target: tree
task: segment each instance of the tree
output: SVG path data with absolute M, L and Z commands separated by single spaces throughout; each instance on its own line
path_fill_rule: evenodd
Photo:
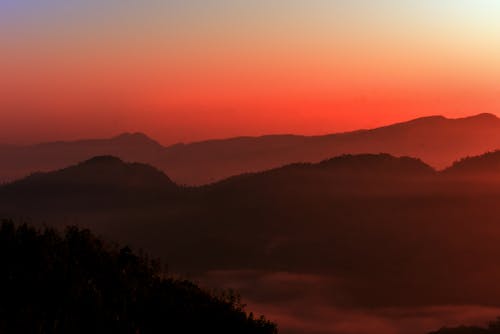
M 277 334 L 277 326 L 263 318 L 256 319 L 244 311 L 244 306 L 234 292 L 219 295 L 207 292 L 189 281 L 166 277 L 159 269 L 158 261 L 152 261 L 145 255 L 137 255 L 129 247 L 110 246 L 87 230 L 70 227 L 62 234 L 50 229 L 37 230 L 27 225 L 15 226 L 11 221 L 3 221 L 0 228 L 0 314 L 0 333 L 49 333 L 53 334 L 114 333 L 132 334 L 167 333 L 212 333 Z

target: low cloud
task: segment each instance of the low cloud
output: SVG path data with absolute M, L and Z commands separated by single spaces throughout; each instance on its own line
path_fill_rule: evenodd
M 329 276 L 282 272 L 238 271 L 212 271 L 197 279 L 204 285 L 222 288 L 232 288 L 240 292 L 248 310 L 258 315 L 263 314 L 269 319 L 278 323 L 281 334 L 424 334 L 445 326 L 472 325 L 483 325 L 500 315 L 500 308 L 477 305 L 434 305 L 414 307 L 386 308 L 365 308 L 347 307 L 345 302 L 348 297 L 343 289 L 344 284 L 341 279 Z

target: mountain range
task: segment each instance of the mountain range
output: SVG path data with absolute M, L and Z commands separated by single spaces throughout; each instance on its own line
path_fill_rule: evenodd
M 174 145 L 165 147 L 141 133 L 125 134 L 109 139 L 82 140 L 71 142 L 57 142 L 25 146 L 0 145 L 0 181 L 6 182 L 21 178 L 35 172 L 59 169 L 97 156 L 110 155 L 118 157 L 126 161 L 150 164 L 163 171 L 177 183 L 185 185 L 199 185 L 211 183 L 239 174 L 266 170 L 297 162 L 318 162 L 341 154 L 386 153 L 396 156 L 411 156 L 421 159 L 434 168 L 441 169 L 448 167 L 456 160 L 468 156 L 477 155 L 500 148 L 500 119 L 491 114 L 480 114 L 475 116 L 456 119 L 450 119 L 440 116 L 426 117 L 374 129 L 318 136 L 276 135 L 257 137 L 242 137 Z
M 278 319 L 285 317 L 283 333 L 304 333 L 295 322 L 312 316 L 316 325 L 305 332 L 312 334 L 329 332 L 324 329 L 338 312 L 369 312 L 391 318 L 391 324 L 399 323 L 405 310 L 433 310 L 436 306 L 465 308 L 469 305 L 500 309 L 500 290 L 496 288 L 500 275 L 497 264 L 500 241 L 498 226 L 500 195 L 500 151 L 496 151 L 499 121 L 494 115 L 483 114 L 473 117 L 453 120 L 440 117 L 425 118 L 381 128 L 319 137 L 275 136 L 230 139 L 164 147 L 142 134 L 125 134 L 111 139 L 53 143 L 22 147 L 2 146 L 0 173 L 8 182 L 0 186 L 0 216 L 33 225 L 61 228 L 71 225 L 89 228 L 106 240 L 116 240 L 160 257 L 171 269 L 210 287 L 237 288 L 257 311 Z M 411 334 L 434 328 L 445 321 L 417 328 Z
M 500 290 L 491 289 L 500 278 L 496 263 L 500 246 L 500 234 L 495 232 L 500 211 L 500 177 L 486 181 L 475 177 L 484 171 L 476 167 L 500 159 L 500 152 L 492 152 L 481 156 L 462 160 L 446 170 L 438 172 L 418 159 L 379 154 L 345 155 L 317 163 L 298 163 L 263 172 L 239 175 L 210 185 L 195 187 L 178 186 L 156 168 L 136 163 L 126 163 L 114 157 L 98 157 L 58 171 L 37 174 L 0 187 L 0 216 L 59 226 L 74 224 L 89 228 L 107 237 L 145 249 L 164 258 L 176 271 L 202 273 L 217 270 L 242 270 L 294 272 L 335 277 L 338 285 L 325 287 L 338 295 L 333 300 L 342 305 L 377 307 L 483 303 L 496 305 L 500 299 Z M 500 170 L 494 165 L 488 172 L 500 175 Z M 412 279 L 420 272 L 418 281 Z

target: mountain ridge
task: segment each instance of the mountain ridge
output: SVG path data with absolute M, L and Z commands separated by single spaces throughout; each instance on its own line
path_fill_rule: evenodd
M 34 193 L 50 193 L 62 196 L 65 194 L 94 193 L 95 199 L 116 194 L 127 196 L 136 192 L 145 193 L 159 191 L 166 193 L 172 193 L 178 191 L 178 186 L 163 172 L 152 166 L 140 163 L 127 163 L 119 158 L 111 156 L 97 156 L 77 164 L 53 171 L 34 173 L 22 179 L 8 183 L 1 188 L 12 194 L 21 194 L 27 189 L 32 189 Z M 25 196 L 30 196 L 29 191 Z
M 243 174 L 232 176 L 214 183 L 200 186 L 204 187 L 222 183 L 242 177 L 272 174 L 294 169 L 306 170 L 310 172 L 324 171 L 335 174 L 340 172 L 342 177 L 347 173 L 355 176 L 365 174 L 380 175 L 399 173 L 407 174 L 414 173 L 422 175 L 444 175 L 457 172 L 466 173 L 476 173 L 484 172 L 484 168 L 491 167 L 486 171 L 500 174 L 500 149 L 477 156 L 465 157 L 454 162 L 452 166 L 440 171 L 433 168 L 418 158 L 405 156 L 397 157 L 386 153 L 372 154 L 346 154 L 326 159 L 317 163 L 293 163 L 263 171 Z M 111 172 L 111 177 L 120 176 L 116 169 L 128 169 L 131 173 L 130 177 L 134 177 L 133 173 L 141 172 L 147 174 L 159 176 L 170 186 L 179 187 L 166 173 L 148 164 L 127 162 L 118 157 L 107 155 L 94 157 L 60 169 L 47 172 L 37 172 L 24 178 L 7 183 L 2 186 L 10 186 L 45 177 L 50 177 L 60 174 L 71 174 L 76 171 L 87 173 L 100 178 L 95 168 L 101 168 L 100 172 Z M 83 180 L 75 178 L 76 182 L 84 184 Z
M 26 146 L 0 146 L 0 180 L 6 181 L 20 178 L 37 171 L 49 171 L 82 161 L 98 155 L 113 155 L 130 162 L 140 162 L 152 165 L 162 170 L 178 184 L 197 185 L 212 183 L 235 175 L 266 170 L 293 163 L 307 162 L 316 163 L 332 157 L 344 154 L 378 153 L 385 152 L 395 156 L 410 156 L 418 158 L 437 169 L 444 169 L 460 158 L 470 155 L 477 155 L 500 148 L 500 119 L 492 114 L 485 113 L 472 116 L 454 119 L 441 116 L 429 116 L 372 129 L 367 129 L 316 136 L 306 136 L 287 134 L 266 135 L 257 137 L 245 136 L 163 146 L 143 133 L 123 133 L 108 139 L 94 139 L 75 141 L 62 141 Z
M 69 174 L 90 187 L 63 186 L 68 178 L 61 171 L 50 182 L 17 182 L 0 188 L 0 217 L 29 217 L 34 222 L 50 222 L 57 227 L 65 226 L 69 220 L 94 229 L 98 233 L 169 258 L 171 267 L 183 272 L 211 270 L 274 270 L 341 277 L 346 285 L 341 292 L 350 296 L 344 303 L 369 307 L 375 305 L 384 307 L 459 302 L 467 303 L 499 301 L 500 291 L 477 290 L 478 283 L 472 271 L 463 272 L 464 265 L 487 271 L 497 260 L 497 253 L 477 245 L 499 248 L 500 235 L 489 233 L 489 227 L 498 226 L 498 181 L 486 186 L 473 180 L 450 178 L 443 172 L 436 172 L 418 159 L 380 154 L 343 155 L 317 164 L 293 164 L 268 171 L 232 177 L 210 185 L 170 190 L 160 185 L 153 190 L 127 185 L 124 189 L 89 181 L 79 173 Z M 94 178 L 100 177 L 92 167 L 104 164 L 112 167 L 108 175 L 121 174 L 112 171 L 125 166 L 138 167 L 113 157 L 97 157 L 74 166 Z M 480 276 L 482 286 L 489 286 L 500 278 L 500 272 Z M 427 275 L 417 282 L 413 278 L 415 273 L 425 268 L 430 269 Z M 446 278 L 458 274 L 468 275 L 450 285 Z M 465 264 L 461 262 L 464 250 L 472 254 Z M 393 286 L 393 275 L 397 275 L 398 285 Z M 438 251 L 428 244 L 439 243 Z M 456 295 L 457 288 L 463 290 L 464 294 Z M 407 291 L 416 291 L 409 299 Z M 479 220 L 485 229 L 478 229 Z M 37 177 L 47 178 L 47 173 Z M 365 280 L 368 272 L 371 280 Z

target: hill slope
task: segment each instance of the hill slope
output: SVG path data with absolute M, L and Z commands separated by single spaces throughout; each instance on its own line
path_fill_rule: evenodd
M 161 169 L 178 184 L 198 185 L 214 182 L 234 175 L 265 170 L 297 162 L 318 162 L 334 156 L 345 154 L 376 153 L 384 152 L 397 156 L 411 156 L 421 159 L 435 168 L 442 169 L 461 157 L 480 154 L 500 148 L 500 119 L 490 114 L 481 114 L 476 116 L 457 119 L 449 119 L 439 116 L 427 117 L 374 129 L 320 136 L 275 135 L 259 137 L 243 137 L 175 145 L 164 147 L 142 134 L 126 134 L 111 139 L 53 143 L 22 147 L 0 147 L 0 180 L 10 180 L 22 177 L 36 171 L 45 171 L 57 169 L 100 155 L 114 155 L 126 161 L 147 163 Z
M 153 167 L 145 164 L 137 163 L 125 163 L 121 159 L 111 156 L 98 156 L 85 161 L 73 166 L 62 169 L 54 172 L 36 173 L 13 183 L 15 185 L 21 185 L 35 187 L 39 187 L 50 186 L 52 189 L 57 186 L 66 187 L 71 187 L 74 192 L 78 191 L 80 187 L 89 187 L 96 186 L 112 188 L 131 189 L 137 190 L 143 188 L 149 190 L 161 189 L 164 190 L 173 189 L 177 187 L 164 173 Z
M 496 151 L 486 153 L 482 155 L 478 156 L 468 157 L 461 159 L 457 161 L 451 166 L 444 171 L 447 173 L 453 175 L 463 175 L 480 176 L 488 178 L 495 177 L 500 177 L 500 151 L 496 150 Z
M 393 306 L 402 304 L 480 302 L 496 303 L 500 298 L 500 291 L 488 291 L 479 287 L 491 286 L 500 276 L 493 265 L 500 250 L 500 235 L 495 231 L 500 213 L 498 181 L 486 186 L 473 180 L 452 178 L 436 172 L 417 159 L 368 154 L 343 156 L 314 164 L 295 164 L 264 172 L 237 176 L 212 185 L 196 188 L 172 188 L 169 182 L 153 190 L 129 185 L 126 191 L 104 191 L 110 186 L 97 177 L 91 188 L 60 188 L 69 172 L 87 180 L 96 174 L 82 176 L 92 161 L 53 173 L 41 175 L 0 188 L 0 215 L 11 217 L 30 217 L 35 221 L 48 221 L 60 226 L 74 221 L 99 233 L 147 249 L 168 259 L 173 268 L 181 271 L 244 270 L 277 270 L 336 276 L 343 281 L 344 304 Z M 119 170 L 128 164 L 109 158 L 101 162 Z M 475 270 L 463 271 L 470 266 L 490 275 L 474 276 Z M 417 281 L 412 278 L 424 269 L 428 274 Z M 429 244 L 439 244 L 439 253 L 427 248 Z M 450 275 L 461 275 L 451 285 L 447 280 Z
M 162 172 L 155 168 L 148 165 L 137 163 L 126 163 L 117 158 L 109 156 L 100 156 L 57 171 L 33 174 L 23 179 L 7 184 L 0 188 L 0 197 L 7 199 L 2 206 L 4 210 L 10 204 L 20 215 L 24 209 L 26 213 L 35 208 L 40 212 L 57 212 L 61 215 L 77 211 L 83 212 L 114 210 L 122 210 L 128 207 L 140 208 L 145 211 L 147 206 L 155 206 L 164 201 L 171 200 L 178 197 L 181 192 L 180 188 L 174 183 Z
M 245 287 L 244 293 L 261 304 L 278 302 L 281 308 L 293 302 L 321 307 L 376 309 L 422 307 L 428 305 L 479 305 L 500 306 L 498 255 L 500 251 L 500 235 L 498 227 L 500 212 L 500 177 L 486 182 L 471 177 L 465 172 L 450 178 L 447 172 L 437 172 L 417 159 L 395 157 L 385 154 L 344 155 L 315 164 L 294 164 L 263 172 L 236 176 L 214 184 L 194 188 L 172 187 L 170 181 L 152 190 L 131 185 L 119 191 L 105 191 L 111 186 L 86 167 L 92 160 L 55 173 L 44 174 L 0 188 L 0 217 L 30 217 L 33 223 L 47 223 L 61 227 L 69 223 L 91 228 L 101 235 L 145 249 L 166 259 L 173 270 L 192 273 L 202 278 L 215 277 L 216 284 Z M 61 187 L 68 171 L 95 186 L 86 189 L 79 186 Z M 97 162 L 106 164 L 110 175 L 129 165 L 112 158 L 98 158 Z M 320 296 L 312 290 L 311 285 L 321 290 Z
M 244 312 L 241 303 L 231 295 L 218 297 L 201 289 L 191 282 L 165 278 L 156 264 L 145 257 L 136 255 L 128 248 L 109 247 L 86 230 L 68 228 L 63 236 L 50 229 L 39 231 L 24 225 L 17 227 L 7 221 L 0 225 L 0 300 L 0 332 L 5 333 L 52 333 L 56 334 L 99 333 L 141 334 L 156 333 L 238 333 L 277 334 L 276 326 L 262 318 L 255 319 Z
M 30 146 L 0 146 L 0 180 L 7 181 L 11 181 L 26 176 L 35 172 L 44 172 L 64 168 L 70 165 L 98 156 L 115 156 L 127 161 L 149 163 L 155 165 L 155 159 L 163 155 L 164 149 L 162 146 L 141 133 L 135 133 L 133 134 L 123 134 L 110 139 L 95 139 L 70 142 L 60 142 L 46 143 Z
M 331 157 L 346 154 L 379 153 L 384 152 L 396 156 L 411 156 L 421 159 L 438 170 L 451 165 L 453 161 L 468 155 L 477 155 L 500 147 L 500 119 L 490 114 L 481 114 L 476 116 L 457 119 L 449 119 L 439 116 L 427 117 L 374 129 L 320 136 L 279 136 L 245 137 L 180 145 L 168 148 L 166 159 L 162 168 L 175 180 L 181 183 L 200 184 L 219 180 L 231 175 L 264 170 L 296 162 L 318 162 Z

